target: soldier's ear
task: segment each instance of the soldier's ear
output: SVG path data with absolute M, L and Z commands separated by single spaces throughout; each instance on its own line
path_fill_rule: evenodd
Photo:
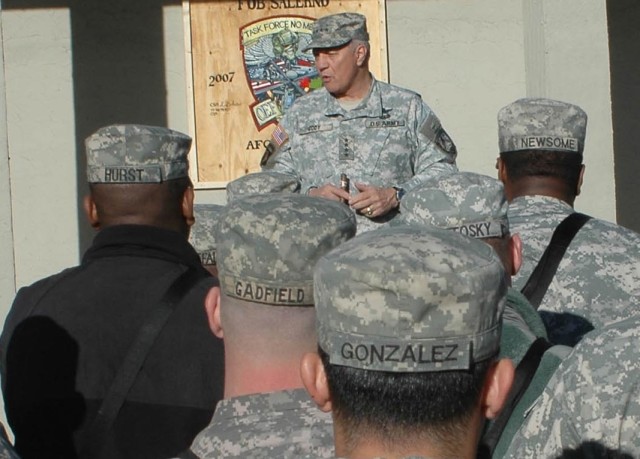
M 83 201 L 83 205 L 86 217 L 90 225 L 96 230 L 100 229 L 100 221 L 98 211 L 95 202 L 90 194 L 89 194 L 84 197 Z
M 494 363 L 489 370 L 485 382 L 481 403 L 482 414 L 488 419 L 493 419 L 498 416 L 504 405 L 508 396 L 513 383 L 515 371 L 513 362 L 509 359 L 503 358 Z
M 214 285 L 208 292 L 205 298 L 205 305 L 204 303 L 210 329 L 215 336 L 222 339 L 224 335 L 220 315 L 220 287 Z
M 498 178 L 502 183 L 506 183 L 508 177 L 507 176 L 507 172 L 504 163 L 500 157 L 497 157 L 496 162 L 496 168 L 498 172 Z
M 361 45 L 358 45 L 355 52 L 356 54 L 356 62 L 358 66 L 363 66 L 367 59 L 368 50 L 366 46 L 363 44 L 359 44 Z
M 302 358 L 300 368 L 300 375 L 304 386 L 311 397 L 317 405 L 320 410 L 326 412 L 330 412 L 332 408 L 332 404 L 325 371 L 324 366 L 318 353 L 306 353 Z
M 575 194 L 576 196 L 580 195 L 581 189 L 583 182 L 584 175 L 585 169 L 585 165 L 581 165 L 581 169 L 579 175 L 579 179 L 577 185 L 576 193 Z
M 195 222 L 195 218 L 193 209 L 194 199 L 194 191 L 193 187 L 189 186 L 185 190 L 183 194 L 182 203 L 182 213 L 188 226 L 192 226 Z

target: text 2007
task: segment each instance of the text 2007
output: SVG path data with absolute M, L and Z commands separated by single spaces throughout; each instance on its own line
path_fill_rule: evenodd
M 232 82 L 236 72 L 232 71 L 222 74 L 214 74 L 208 76 L 208 87 L 214 87 L 218 83 L 228 83 Z

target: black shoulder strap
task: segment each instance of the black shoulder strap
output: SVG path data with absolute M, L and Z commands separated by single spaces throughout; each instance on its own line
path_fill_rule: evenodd
M 190 267 L 178 277 L 170 286 L 162 298 L 159 305 L 151 311 L 149 318 L 141 327 L 118 370 L 111 385 L 108 390 L 95 418 L 89 428 L 82 445 L 80 457 L 93 458 L 98 457 L 104 443 L 105 438 L 137 377 L 140 370 L 156 339 L 167 322 L 175 307 L 201 278 L 200 272 Z
M 566 217 L 556 228 L 549 244 L 531 275 L 522 289 L 521 292 L 530 302 L 535 309 L 538 309 L 564 255 L 569 245 L 579 230 L 591 217 L 581 213 L 575 212 Z
M 510 418 L 515 408 L 528 388 L 544 354 L 552 345 L 546 339 L 541 337 L 536 339 L 531 345 L 526 353 L 516 368 L 513 384 L 511 388 L 503 409 L 498 416 L 484 433 L 481 440 L 478 457 L 483 459 L 492 457 L 493 453 Z

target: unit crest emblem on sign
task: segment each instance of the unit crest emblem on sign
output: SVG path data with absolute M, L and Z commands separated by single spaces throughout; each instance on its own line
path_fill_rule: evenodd
M 322 86 L 322 81 L 316 69 L 312 52 L 301 52 L 311 40 L 311 32 L 314 19 L 300 16 L 280 16 L 261 20 L 248 24 L 240 29 L 240 41 L 247 80 L 255 100 L 250 109 L 257 129 L 262 130 L 269 124 L 277 122 L 298 97 Z

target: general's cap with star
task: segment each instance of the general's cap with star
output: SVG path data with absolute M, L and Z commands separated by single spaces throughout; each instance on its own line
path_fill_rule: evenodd
M 349 207 L 339 202 L 297 194 L 274 193 L 261 195 L 252 195 L 230 202 L 221 216 L 216 229 L 217 253 L 220 286 L 225 295 L 246 301 L 281 306 L 313 306 L 313 268 L 319 258 L 355 235 L 356 231 L 356 219 Z
M 316 20 L 313 26 L 311 40 L 307 46 L 302 50 L 305 52 L 312 49 L 338 48 L 354 40 L 369 42 L 369 35 L 367 31 L 366 18 L 363 14 L 346 12 L 324 16 Z
M 499 150 L 501 153 L 528 150 L 559 151 L 573 152 L 579 154 L 583 153 L 586 133 L 587 117 L 586 113 L 578 106 L 557 100 L 541 98 L 522 98 L 499 110 L 498 117 Z
M 286 192 L 292 193 L 299 191 L 300 187 L 298 180 L 290 175 L 272 171 L 263 171 L 242 176 L 228 183 L 226 188 L 227 196 L 227 202 L 231 202 L 244 196 L 255 194 Z
M 451 174 L 434 178 L 408 193 L 401 201 L 399 223 L 429 225 L 455 231 L 467 236 L 481 239 L 496 237 L 500 238 L 508 234 L 509 230 L 507 215 L 508 204 L 501 181 L 488 176 L 471 172 L 457 172 Z
M 191 146 L 191 139 L 188 135 L 163 127 L 130 124 L 126 125 L 112 125 L 101 128 L 85 139 L 87 165 L 87 178 L 89 183 L 127 184 L 132 183 L 158 183 L 188 176 L 188 160 L 187 155 Z
M 345 243 L 321 259 L 315 269 L 314 288 L 319 346 L 327 353 L 332 364 L 376 371 L 407 372 L 428 372 L 469 369 L 471 364 L 495 356 L 499 348 L 502 318 L 507 288 L 507 278 L 502 263 L 490 246 L 480 241 L 444 229 L 411 226 L 407 225 L 386 228 L 365 233 Z
M 216 266 L 216 248 L 215 233 L 214 229 L 221 213 L 225 207 L 220 205 L 212 204 L 194 204 L 194 212 L 195 222 L 190 231 L 189 241 L 200 257 L 202 264 L 206 266 Z

